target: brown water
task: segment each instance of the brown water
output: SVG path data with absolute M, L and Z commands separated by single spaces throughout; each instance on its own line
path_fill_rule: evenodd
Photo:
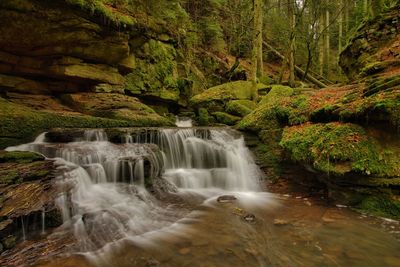
M 110 245 L 94 254 L 88 255 L 75 255 L 45 262 L 43 266 L 203 266 L 207 267 L 218 266 L 382 266 L 400 266 L 400 222 L 370 217 L 352 212 L 345 208 L 327 207 L 312 203 L 306 199 L 297 199 L 275 195 L 266 195 L 267 201 L 256 204 L 249 200 L 241 201 L 240 195 L 238 201 L 231 203 L 217 203 L 214 199 L 201 206 L 174 225 L 163 230 L 145 234 L 140 237 L 132 238 Z M 246 222 L 242 216 L 248 213 L 254 214 L 257 218 L 254 223 Z

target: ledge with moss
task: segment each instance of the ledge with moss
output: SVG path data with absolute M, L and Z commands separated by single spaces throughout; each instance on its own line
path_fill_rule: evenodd
M 83 94 L 75 98 L 76 103 L 82 104 L 81 110 L 93 115 L 87 115 L 69 110 L 54 111 L 50 110 L 39 111 L 33 108 L 18 103 L 14 103 L 3 98 L 0 98 L 0 147 L 3 148 L 9 146 L 31 141 L 40 133 L 48 129 L 60 127 L 67 128 L 101 128 L 124 127 L 147 126 L 163 126 L 172 125 L 172 122 L 158 115 L 154 111 L 140 103 L 132 102 L 123 103 L 119 102 L 113 103 L 112 100 L 107 98 L 106 94 L 95 94 L 94 100 L 88 95 Z M 138 104 L 140 110 L 133 110 L 128 104 Z M 118 99 L 122 101 L 124 99 L 122 95 L 118 95 Z M 94 102 L 100 106 L 88 106 Z M 113 108 L 114 104 L 119 106 Z M 90 101 L 85 103 L 85 99 Z M 101 102 L 107 100 L 109 102 Z M 101 115 L 106 117 L 98 117 Z

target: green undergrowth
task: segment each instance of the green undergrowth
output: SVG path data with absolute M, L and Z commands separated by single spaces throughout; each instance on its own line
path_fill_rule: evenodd
M 326 124 L 306 124 L 301 126 L 285 127 L 280 145 L 291 154 L 292 159 L 298 162 L 310 163 L 318 170 L 327 173 L 337 175 L 342 175 L 349 172 L 354 172 L 368 176 L 389 177 L 395 177 L 400 175 L 400 162 L 399 158 L 389 150 L 382 149 L 374 138 L 367 136 L 363 128 L 353 124 L 330 123 Z

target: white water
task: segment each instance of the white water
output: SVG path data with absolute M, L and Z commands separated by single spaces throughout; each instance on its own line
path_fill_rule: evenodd
M 259 191 L 258 184 L 261 174 L 244 143 L 243 137 L 228 129 L 162 129 L 145 134 L 146 138 L 127 134 L 125 139 L 128 143 L 116 145 L 108 142 L 106 133 L 101 130 L 86 131 L 83 137 L 75 142 L 64 144 L 45 143 L 45 134 L 40 135 L 33 143 L 10 148 L 6 150 L 27 150 L 41 153 L 48 157 L 57 158 L 56 163 L 61 174 L 58 178 L 59 187 L 68 189 L 58 197 L 56 204 L 60 207 L 66 227 L 70 226 L 80 246 L 80 251 L 94 251 L 121 239 L 136 237 L 159 230 L 172 225 L 188 213 L 159 201 L 145 189 L 145 180 L 152 176 L 155 180 L 160 175 L 178 188 L 178 195 L 194 194 L 205 200 L 223 194 L 236 194 L 251 202 L 256 203 L 253 192 Z

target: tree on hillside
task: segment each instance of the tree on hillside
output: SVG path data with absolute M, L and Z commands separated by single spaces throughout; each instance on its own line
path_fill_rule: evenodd
M 262 38 L 263 27 L 263 23 L 262 14 L 263 10 L 262 5 L 262 0 L 254 0 L 253 10 L 254 12 L 253 21 L 254 19 L 253 39 L 252 62 L 251 80 L 253 83 L 253 99 L 256 100 L 258 96 L 257 93 L 257 76 L 261 76 L 263 71 L 262 48 L 263 36 Z

